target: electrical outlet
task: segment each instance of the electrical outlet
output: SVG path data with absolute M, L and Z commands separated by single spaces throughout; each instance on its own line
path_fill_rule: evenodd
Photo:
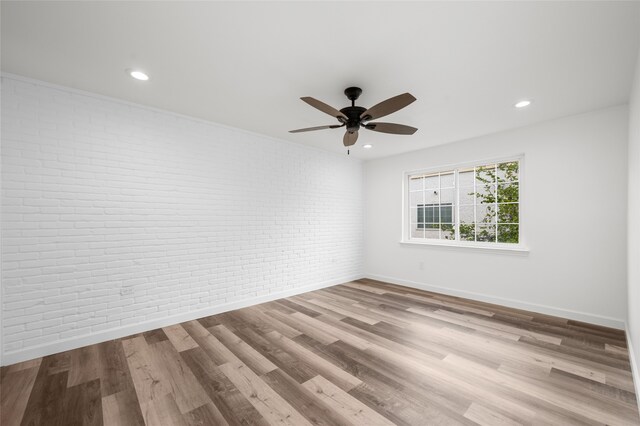
M 419 270 L 422 270 L 420 271 L 424 270 L 424 261 L 420 261 L 419 264 Z
M 122 289 L 121 287 L 120 293 L 122 296 L 134 294 L 133 293 L 134 290 L 133 287 L 123 287 Z

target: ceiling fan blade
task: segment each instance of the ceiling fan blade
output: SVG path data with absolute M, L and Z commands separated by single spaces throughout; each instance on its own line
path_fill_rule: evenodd
M 379 132 L 385 133 L 405 135 L 411 135 L 415 133 L 418 129 L 414 127 L 393 123 L 376 122 L 372 123 L 369 123 L 364 126 L 367 129 Z
M 331 125 L 319 126 L 307 128 L 298 129 L 289 131 L 289 133 L 295 133 L 311 131 L 326 129 L 330 129 L 337 128 L 344 126 L 344 124 L 342 125 Z
M 307 103 L 313 107 L 340 120 L 342 117 L 345 121 L 348 119 L 347 116 L 338 110 L 314 98 L 310 97 L 301 97 L 300 99 Z
M 362 113 L 360 117 L 363 119 L 370 120 L 377 119 L 395 112 L 407 106 L 417 99 L 409 93 L 405 93 L 400 95 L 393 97 L 379 103 Z
M 358 138 L 358 132 L 352 132 L 352 133 L 347 131 L 344 136 L 343 138 L 343 142 L 344 146 L 348 147 L 354 145 L 356 142 Z

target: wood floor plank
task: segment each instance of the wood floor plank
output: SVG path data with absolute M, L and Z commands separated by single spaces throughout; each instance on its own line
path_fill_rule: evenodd
M 506 331 L 492 327 L 488 327 L 481 324 L 477 324 L 467 318 L 448 315 L 443 312 L 438 310 L 434 312 L 420 308 L 411 308 L 407 311 L 442 321 L 444 324 L 448 323 L 460 325 L 470 328 L 474 330 L 508 339 L 517 341 L 523 336 L 519 334 L 516 334 L 512 331 Z M 561 343 L 560 342 L 559 338 L 557 344 Z
M 256 329 L 265 332 L 274 331 L 274 330 L 290 338 L 298 337 L 303 332 L 286 324 L 280 321 L 274 316 L 269 314 L 272 312 L 268 310 L 251 309 L 251 313 L 253 317 L 250 323 L 253 324 Z M 255 326 L 255 321 L 260 321 L 263 325 L 259 327 Z
M 166 394 L 142 404 L 142 411 L 146 426 L 163 426 L 167 425 L 176 426 L 187 426 L 186 420 L 182 415 L 174 399 L 172 394 Z
M 3 425 L 201 425 L 370 425 L 393 424 L 407 426 L 428 424 L 459 425 L 640 425 L 640 420 L 625 331 L 367 279 L 356 281 L 137 334 L 8 366 L 0 369 L 0 420 Z
M 314 292 L 309 293 L 291 297 L 290 299 L 303 306 L 311 310 L 323 315 L 331 316 L 338 320 L 345 318 L 345 316 L 330 309 L 327 309 L 315 304 L 310 303 L 309 300 L 314 297 Z
M 70 358 L 70 366 L 68 378 L 68 387 L 70 387 L 90 381 L 99 378 L 99 372 L 98 347 L 95 345 L 84 347 L 71 351 Z
M 188 321 L 190 322 L 183 323 L 184 327 L 192 337 L 205 351 L 215 362 L 218 366 L 236 359 L 235 355 L 214 336 L 198 321 Z
M 262 379 L 272 388 L 287 401 L 300 413 L 313 424 L 318 426 L 341 425 L 347 424 L 349 421 L 318 399 L 306 388 L 282 371 L 278 369 L 263 375 Z
M 2 379 L 0 394 L 0 424 L 7 426 L 11 426 L 20 425 L 23 416 L 38 373 L 40 362 L 36 363 L 30 363 L 35 366 L 28 368 L 18 368 L 6 373 Z
M 306 349 L 293 341 L 274 331 L 266 334 L 267 339 L 283 350 L 288 352 L 304 362 L 312 366 L 317 371 L 334 382 L 338 386 L 347 392 L 362 383 L 360 380 L 337 367 L 337 366 L 317 355 L 311 351 Z
M 159 399 L 171 392 L 171 386 L 165 375 L 165 371 L 156 361 L 156 354 L 148 346 L 143 336 L 139 336 L 131 339 L 124 339 L 122 343 L 131 374 L 133 382 L 139 402 L 142 406 L 155 399 Z
M 256 374 L 261 375 L 277 369 L 277 366 L 232 332 L 223 325 L 218 325 L 209 329 L 218 339 L 223 344 L 230 350 L 243 362 L 251 368 Z
M 213 403 L 223 416 L 228 423 L 232 425 L 258 425 L 263 426 L 268 424 L 267 422 L 231 381 L 226 377 L 212 359 L 207 354 L 203 348 L 197 348 L 190 350 L 181 352 L 181 355 Z
M 380 321 L 379 320 L 370 318 L 369 316 L 362 315 L 356 312 L 352 309 L 348 309 L 340 307 L 337 303 L 328 303 L 323 301 L 318 298 L 315 298 L 308 301 L 313 304 L 338 313 L 347 317 L 353 318 L 368 324 L 373 325 Z
M 315 351 L 325 357 L 329 357 L 333 363 L 362 380 L 365 384 L 377 386 L 383 384 L 393 396 L 398 398 L 415 411 L 421 413 L 422 418 L 433 419 L 434 424 L 471 424 L 467 421 L 461 415 L 472 402 L 453 389 L 446 389 L 439 386 L 434 386 L 432 381 L 418 379 L 413 370 L 403 365 L 376 357 L 364 351 L 360 351 L 340 341 L 339 341 L 326 347 L 314 346 Z M 367 388 L 359 386 L 348 392 L 353 395 L 357 392 L 361 401 L 365 402 L 375 397 L 384 399 L 383 404 L 390 401 L 386 393 L 375 390 L 367 393 Z M 413 413 L 402 413 L 409 416 Z
M 600 408 L 601 404 L 595 399 L 590 399 L 589 402 L 580 400 L 562 393 L 558 393 L 550 394 L 547 389 L 523 381 L 506 375 L 498 371 L 488 369 L 478 364 L 468 361 L 456 356 L 448 356 L 444 361 L 451 363 L 468 374 L 477 375 L 513 390 L 520 391 L 548 403 L 569 411 L 578 411 L 583 415 L 598 422 L 607 423 L 613 425 L 622 425 L 627 424 L 635 419 L 632 412 L 625 413 L 617 412 L 606 412 Z
M 237 362 L 232 362 L 220 366 L 220 369 L 265 419 L 269 422 L 275 424 L 281 424 L 295 426 L 306 426 L 312 424 L 307 420 L 296 410 L 243 363 Z
M 464 416 L 469 419 L 482 426 L 517 426 L 522 424 L 503 415 L 483 406 L 483 405 L 476 403 L 472 403 L 468 410 L 465 412 Z
M 331 316 L 321 315 L 315 318 L 308 317 L 300 313 L 295 313 L 290 315 L 301 321 L 306 321 L 325 333 L 335 337 L 336 339 L 344 341 L 360 349 L 366 349 L 372 344 L 365 339 L 364 339 L 356 335 L 351 334 L 333 325 L 340 322 Z
M 188 426 L 207 426 L 211 425 L 222 426 L 230 425 L 215 405 L 211 402 L 208 403 L 189 412 L 184 415 L 184 420 Z
M 312 317 L 319 315 L 319 313 L 292 301 L 285 299 L 279 299 L 274 302 L 285 306 L 290 309 L 294 312 L 300 312 Z
M 311 320 L 319 315 L 309 316 L 300 312 L 296 312 L 291 314 L 285 314 L 278 312 L 269 312 L 269 315 L 292 328 L 300 332 L 296 335 L 305 334 L 324 344 L 330 344 L 338 340 L 335 336 L 333 336 L 314 326 Z M 306 321 L 305 319 L 310 319 L 310 321 Z
M 97 345 L 99 364 L 98 368 L 101 388 L 101 393 L 102 397 L 126 390 L 134 390 L 133 384 L 129 368 L 122 344 L 120 340 L 111 340 Z
M 387 291 L 383 289 L 379 289 L 375 287 L 357 282 L 349 282 L 351 283 L 346 283 L 345 286 L 350 287 L 369 292 L 380 295 L 385 294 Z
M 2 372 L 1 377 L 4 378 L 6 374 L 21 371 L 27 369 L 39 368 L 43 358 L 37 358 L 35 359 L 17 363 L 6 367 L 2 367 Z
M 152 344 L 167 340 L 169 339 L 163 329 L 156 329 L 143 333 L 143 335 L 148 344 Z
M 21 423 L 24 426 L 33 426 L 47 424 L 61 424 L 64 414 L 64 400 L 66 392 L 68 376 L 68 371 L 47 375 L 48 374 L 39 374 L 44 372 L 42 365 L 33 387 Z
M 271 361 L 281 370 L 294 379 L 299 383 L 306 381 L 319 374 L 318 372 L 295 356 L 283 350 L 265 338 L 264 334 L 260 335 L 252 328 L 247 327 L 235 331 L 241 338 Z
M 55 374 L 62 372 L 69 371 L 71 364 L 71 353 L 74 351 L 67 351 L 47 356 L 42 359 L 41 367 L 40 367 L 44 374 L 48 375 Z
M 169 341 L 163 341 L 152 345 L 152 350 L 156 352 L 158 356 L 158 363 L 162 369 L 171 389 L 172 399 L 179 409 L 180 413 L 184 414 L 210 402 L 209 399 L 192 372 L 184 362 L 175 348 Z
M 198 346 L 196 342 L 193 339 L 184 329 L 180 324 L 176 325 L 163 328 L 163 331 L 174 346 L 179 352 L 186 350 L 192 349 Z
M 141 409 L 135 390 L 132 388 L 108 395 L 102 398 L 102 410 L 103 420 L 105 425 L 122 426 L 144 426 L 145 424 Z
M 66 425 L 102 426 L 103 422 L 102 402 L 101 393 L 100 380 L 96 379 L 91 381 L 82 383 L 68 388 L 65 393 L 63 419 L 61 424 Z
M 303 386 L 313 393 L 317 398 L 339 414 L 355 424 L 366 425 L 386 425 L 393 426 L 393 423 L 336 386 L 328 380 L 321 376 L 316 377 L 304 383 Z

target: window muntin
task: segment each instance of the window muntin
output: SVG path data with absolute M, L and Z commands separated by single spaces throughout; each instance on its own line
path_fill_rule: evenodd
M 482 243 L 518 244 L 520 240 L 520 160 L 511 160 L 453 169 L 434 173 L 416 173 L 408 175 L 409 225 L 409 239 L 418 241 L 433 240 L 447 240 Z

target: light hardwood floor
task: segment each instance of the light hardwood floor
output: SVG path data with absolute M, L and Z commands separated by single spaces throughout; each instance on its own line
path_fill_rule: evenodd
M 425 425 L 472 424 L 489 425 L 540 424 L 554 425 L 593 424 L 625 425 L 640 424 L 623 331 L 367 280 L 362 280 L 98 344 L 2 368 L 1 425 L 237 425 L 339 425 Z

